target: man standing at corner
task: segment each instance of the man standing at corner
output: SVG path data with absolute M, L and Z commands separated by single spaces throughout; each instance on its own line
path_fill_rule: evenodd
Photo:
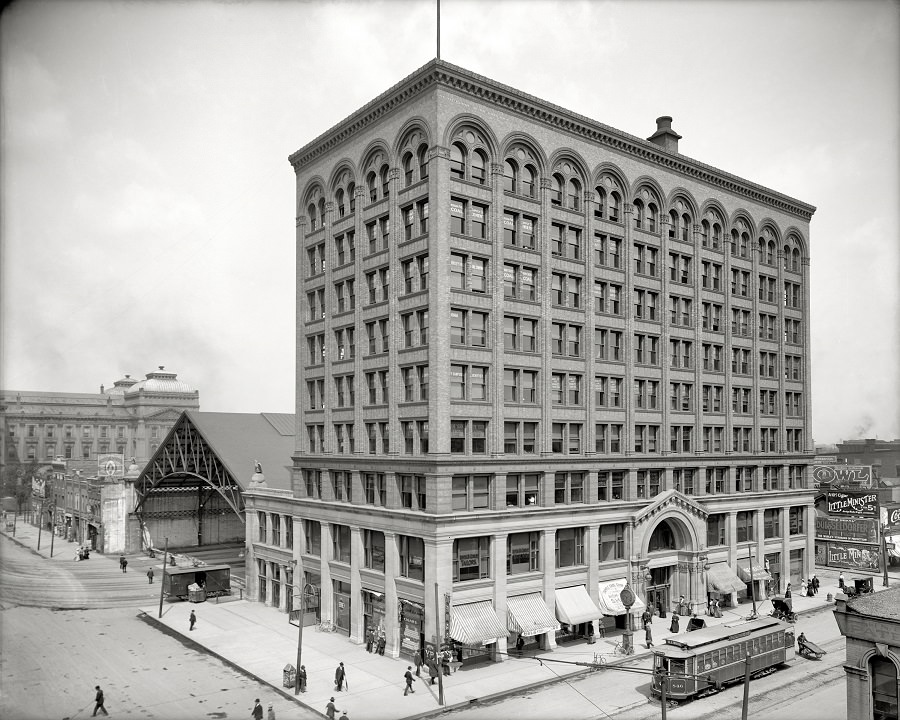
M 95 698 L 95 707 L 92 716 L 96 716 L 98 710 L 102 711 L 103 715 L 107 717 L 108 713 L 104 706 L 104 694 L 102 690 L 99 685 L 94 687 L 96 691 Z
M 251 715 L 254 720 L 262 720 L 263 716 L 263 709 L 259 699 L 257 698 Z
M 153 584 L 154 575 L 154 571 L 152 567 L 150 567 L 147 572 L 147 575 L 149 584 Z

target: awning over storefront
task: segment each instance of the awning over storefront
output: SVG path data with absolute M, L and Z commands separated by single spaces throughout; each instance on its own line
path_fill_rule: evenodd
M 477 602 L 455 605 L 451 608 L 450 629 L 450 634 L 453 639 L 465 645 L 486 645 L 496 642 L 498 638 L 507 636 L 507 631 L 498 618 L 490 601 L 481 601 Z
M 765 567 L 754 562 L 752 565 L 752 581 L 772 581 L 772 577 Z M 750 570 L 751 564 L 749 559 L 742 560 L 738 559 L 738 574 L 745 583 L 751 582 L 751 577 Z
M 718 563 L 710 566 L 707 572 L 707 587 L 709 591 L 726 594 L 742 591 L 746 589 L 745 583 L 736 575 L 728 563 Z
M 532 593 L 524 595 L 509 597 L 507 601 L 508 619 L 508 629 L 525 637 L 530 637 L 548 632 L 554 632 L 559 629 L 559 624 L 548 608 L 540 593 Z
M 570 587 L 556 590 L 556 613 L 558 618 L 566 624 L 573 625 L 590 621 L 599 618 L 602 613 L 590 598 L 584 585 Z
M 600 609 L 604 615 L 621 615 L 626 613 L 626 609 L 620 598 L 620 595 L 625 586 L 626 582 L 625 578 L 615 580 L 598 582 L 599 594 L 599 605 Z M 645 602 L 635 593 L 635 601 L 631 608 L 631 613 L 641 613 L 646 607 Z

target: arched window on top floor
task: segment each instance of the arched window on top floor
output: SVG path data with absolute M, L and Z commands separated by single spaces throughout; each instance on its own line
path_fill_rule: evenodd
M 658 216 L 659 212 L 655 202 L 649 202 L 647 206 L 647 210 L 646 214 L 647 218 L 647 231 L 654 233 L 657 232 Z
M 594 190 L 595 194 L 594 205 L 594 218 L 601 219 L 605 218 L 606 208 L 606 192 L 604 188 L 598 185 Z
M 349 211 L 352 215 L 355 211 L 355 183 L 349 183 L 347 188 L 347 192 L 349 203 Z
M 633 213 L 633 219 L 634 227 L 641 230 L 644 226 L 645 220 L 645 208 L 643 202 L 639 199 L 635 199 L 633 203 L 634 212 Z
M 345 205 L 345 194 L 343 188 L 338 188 L 335 194 L 335 200 L 337 208 L 338 213 L 338 217 L 343 218 L 345 215 L 346 208 Z
M 404 182 L 404 187 L 408 187 L 414 183 L 414 160 L 412 152 L 407 152 L 402 159 L 402 163 Z
M 553 174 L 551 177 L 551 190 L 550 188 L 551 205 L 562 206 L 563 198 L 563 184 L 564 186 L 563 178 L 558 174 Z
M 374 171 L 370 171 L 367 175 L 366 179 L 366 183 L 369 200 L 371 202 L 375 202 L 378 198 L 377 191 L 377 177 Z
M 384 163 L 380 170 L 380 178 L 381 182 L 382 198 L 387 198 L 389 195 L 389 189 L 390 173 L 388 165 Z
M 669 232 L 669 238 L 674 239 L 678 239 L 678 230 L 680 222 L 678 213 L 673 209 L 669 214 L 670 223 Z
M 307 212 L 309 220 L 309 230 L 312 231 L 316 230 L 318 226 L 317 223 L 317 211 L 315 203 L 311 203 L 308 207 Z
M 511 160 L 508 159 L 504 161 L 503 189 L 505 192 L 514 193 L 516 192 L 518 179 L 518 166 Z
M 718 223 L 713 223 L 712 230 L 712 248 L 718 250 L 722 247 L 722 226 Z
M 711 232 L 710 223 L 705 219 L 700 222 L 701 232 L 701 247 L 710 247 L 710 240 Z
M 621 222 L 621 197 L 617 191 L 613 191 L 609 193 L 608 201 L 609 199 L 608 210 L 608 219 L 612 222 Z
M 428 176 L 428 165 L 429 161 L 428 154 L 428 146 L 424 143 L 418 147 L 417 155 L 419 166 L 419 179 L 424 181 Z
M 776 265 L 776 247 L 775 242 L 770 240 L 766 245 L 766 264 L 772 266 Z
M 580 183 L 575 179 L 573 178 L 568 181 L 567 188 L 567 206 L 573 210 L 580 210 L 581 204 L 581 196 L 582 192 Z
M 480 150 L 475 150 L 472 154 L 470 173 L 470 179 L 474 182 L 485 185 L 487 176 L 486 169 L 487 161 L 484 153 Z
M 794 247 L 791 251 L 791 267 L 792 271 L 797 272 L 801 272 L 801 256 L 799 248 Z
M 465 164 L 466 154 L 464 148 L 458 143 L 453 143 L 450 149 L 450 174 L 451 178 L 461 179 L 465 179 Z
M 691 242 L 691 233 L 693 225 L 691 215 L 684 213 L 681 219 L 681 233 L 682 241 L 686 243 Z
M 871 675 L 871 685 L 872 709 L 873 717 L 877 720 L 884 719 L 897 718 L 900 710 L 900 698 L 898 698 L 898 673 L 896 667 L 890 658 L 874 656 L 869 661 L 869 668 Z
M 537 171 L 531 166 L 526 164 L 522 170 L 520 181 L 521 189 L 520 194 L 533 199 L 536 195 L 536 183 Z
M 318 204 L 320 225 L 324 227 L 325 221 L 325 208 L 326 204 L 324 198 L 321 198 Z

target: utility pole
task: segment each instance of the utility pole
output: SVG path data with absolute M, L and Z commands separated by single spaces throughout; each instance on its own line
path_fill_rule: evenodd
M 295 687 L 295 695 L 299 694 L 301 685 L 300 673 L 302 649 L 303 627 L 305 612 L 305 604 L 306 588 L 302 586 L 299 568 L 299 564 L 295 559 L 294 564 L 293 580 L 294 579 L 298 588 L 300 588 L 299 599 L 300 606 L 299 610 L 298 635 L 296 664 Z
M 440 0 L 437 0 L 437 54 L 436 56 L 439 61 L 440 59 Z
M 50 528 L 51 539 L 50 558 L 54 557 L 53 556 L 54 550 L 55 528 L 55 505 L 50 509 L 51 517 Z
M 444 613 L 441 612 L 438 583 L 435 581 L 435 606 L 436 610 L 435 619 L 435 634 L 434 638 L 435 646 L 435 656 L 434 661 L 437 665 L 439 693 L 439 705 L 445 705 L 443 683 L 443 671 L 441 653 L 441 624 Z
M 882 523 L 881 526 L 881 536 L 883 575 L 883 587 L 889 587 L 888 564 L 887 551 L 886 524 Z
M 163 571 L 160 589 L 159 611 L 158 618 L 161 618 L 162 614 L 162 610 L 164 591 L 166 580 L 168 561 L 167 551 L 168 545 L 168 536 L 165 539 L 165 547 L 163 561 Z M 151 541 L 151 548 L 152 546 L 152 539 Z
M 751 619 L 755 619 L 758 617 L 756 603 L 755 587 L 753 573 L 753 560 L 750 551 L 750 547 L 748 544 L 748 564 L 750 576 L 751 593 L 752 601 L 752 610 Z
M 741 720 L 747 720 L 748 715 L 749 697 L 749 691 L 751 675 L 751 656 L 750 652 L 747 652 L 745 662 L 745 674 L 743 692 L 742 711 Z
M 38 535 L 37 550 L 40 551 L 41 541 L 41 533 L 43 518 L 43 501 L 42 499 L 40 506 L 39 516 L 37 526 L 38 531 Z

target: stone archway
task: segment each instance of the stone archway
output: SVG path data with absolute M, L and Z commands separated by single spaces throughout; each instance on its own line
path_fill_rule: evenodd
M 648 604 L 659 604 L 666 613 L 673 611 L 682 595 L 693 612 L 703 607 L 706 601 L 705 579 L 704 575 L 706 527 L 707 512 L 690 498 L 671 490 L 638 514 L 635 520 L 635 532 L 633 545 L 637 567 L 633 568 L 636 588 Z

